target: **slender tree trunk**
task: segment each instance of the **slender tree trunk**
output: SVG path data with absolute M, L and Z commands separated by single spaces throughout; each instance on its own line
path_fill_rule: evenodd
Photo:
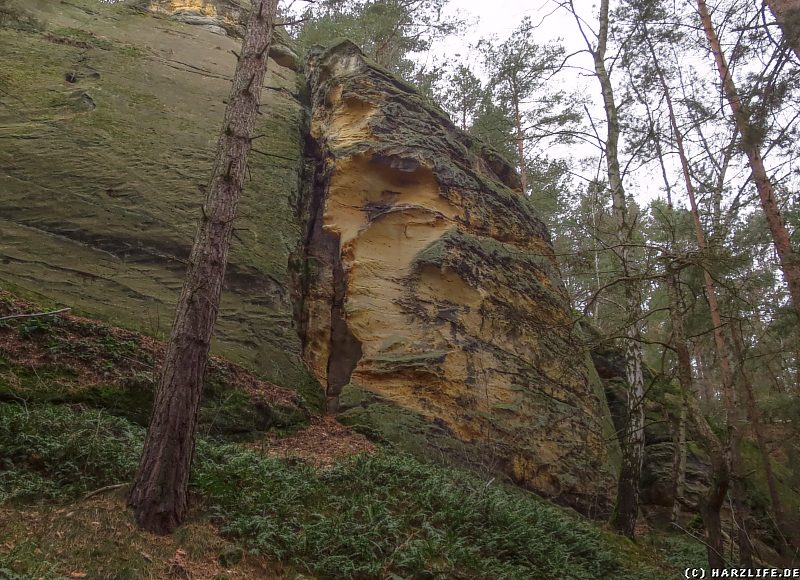
M 188 506 L 188 480 L 194 448 L 199 404 L 212 334 L 217 314 L 236 211 L 247 170 L 246 166 L 266 68 L 278 0 L 260 0 L 254 4 L 243 42 L 242 54 L 237 65 L 206 201 L 198 227 L 163 366 L 141 460 L 128 501 L 140 527 L 155 533 L 171 533 L 184 520 Z
M 800 0 L 765 0 L 765 3 L 769 8 L 781 28 L 784 38 L 800 61 Z
M 726 411 L 731 466 L 730 471 L 733 478 L 732 492 L 737 509 L 741 515 L 739 530 L 740 555 L 743 565 L 752 565 L 750 542 L 746 530 L 746 504 L 742 478 L 742 465 L 740 445 L 742 436 L 741 429 L 741 418 L 733 387 L 733 379 L 727 347 L 723 333 L 722 321 L 715 287 L 707 261 L 707 244 L 699 213 L 688 160 L 685 150 L 682 133 L 678 125 L 670 92 L 652 44 L 648 39 L 648 44 L 657 74 L 662 87 L 676 144 L 693 219 L 693 223 L 698 246 L 704 257 L 703 271 L 705 288 L 713 325 L 715 346 L 720 365 L 724 400 Z
M 524 194 L 528 194 L 527 174 L 525 157 L 524 136 L 524 132 L 522 126 L 522 117 L 520 109 L 519 97 L 517 93 L 516 86 L 512 87 L 513 97 L 514 121 L 515 122 L 516 140 L 517 151 L 519 159 L 519 166 L 521 185 Z
M 618 252 L 622 273 L 626 280 L 623 285 L 627 312 L 630 321 L 627 325 L 625 354 L 626 372 L 629 387 L 626 425 L 622 440 L 622 459 L 615 506 L 610 524 L 621 533 L 629 537 L 634 537 L 639 507 L 639 484 L 644 452 L 644 392 L 643 359 L 640 340 L 639 322 L 641 307 L 638 284 L 631 277 L 631 265 L 630 246 L 632 226 L 629 222 L 627 201 L 623 185 L 619 156 L 620 125 L 612 84 L 605 62 L 609 24 L 609 0 L 601 0 L 600 7 L 598 41 L 597 47 L 588 47 L 593 56 L 595 73 L 600 85 L 607 122 L 606 154 L 607 170 L 612 199 L 613 212 L 617 223 Z
M 796 312 L 800 315 L 800 256 L 794 251 L 774 194 L 774 188 L 767 175 L 749 115 L 741 102 L 724 54 L 713 26 L 705 0 L 696 0 L 703 28 L 716 63 L 722 86 L 735 120 L 738 131 L 742 138 L 742 146 L 747 156 L 761 204 L 779 259 L 780 264 L 789 287 L 790 295 Z

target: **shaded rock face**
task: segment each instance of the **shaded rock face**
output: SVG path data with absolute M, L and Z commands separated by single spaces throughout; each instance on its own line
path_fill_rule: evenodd
M 318 167 L 310 204 L 301 322 L 306 362 L 325 387 L 329 410 L 337 410 L 343 387 L 363 389 L 406 411 L 413 412 L 489 458 L 514 481 L 584 510 L 607 506 L 611 479 L 602 427 L 604 404 L 592 391 L 583 355 L 572 338 L 568 304 L 547 231 L 518 191 L 519 182 L 511 168 L 497 156 L 486 155 L 440 111 L 424 103 L 412 88 L 366 61 L 356 46 L 346 41 L 311 56 L 308 73 L 312 102 L 311 137 Z
M 664 507 L 671 507 L 673 502 L 673 487 L 675 442 L 679 404 L 676 396 L 660 392 L 656 389 L 649 389 L 649 398 L 645 403 L 645 448 L 640 483 L 641 502 L 645 505 Z M 627 413 L 627 388 L 624 355 L 621 349 L 606 347 L 592 350 L 591 357 L 595 368 L 601 378 L 616 432 L 624 432 Z M 684 493 L 685 506 L 697 512 L 701 497 L 706 493 L 711 481 L 711 468 L 707 456 L 701 451 L 690 423 L 687 430 L 687 456 Z M 654 380 L 651 373 L 646 369 L 645 378 L 647 384 Z
M 0 74 L 4 90 L 0 115 L 0 285 L 69 305 L 78 312 L 161 337 L 168 335 L 211 168 L 235 62 L 241 42 L 195 26 L 145 15 L 122 4 L 107 4 L 93 0 L 30 3 L 26 0 L 9 0 L 32 10 L 46 28 L 40 31 L 18 31 L 0 27 Z M 261 102 L 265 114 L 258 117 L 255 149 L 276 155 L 272 158 L 255 152 L 249 157 L 249 177 L 242 197 L 215 334 L 214 351 L 257 370 L 268 380 L 320 400 L 319 386 L 302 361 L 300 341 L 293 323 L 289 257 L 305 239 L 297 214 L 305 179 L 304 136 L 306 113 L 300 96 L 305 84 L 292 69 L 271 60 Z

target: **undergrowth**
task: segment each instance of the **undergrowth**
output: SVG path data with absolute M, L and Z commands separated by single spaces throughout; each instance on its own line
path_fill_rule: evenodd
M 58 406 L 27 406 L 19 404 L 1 404 L 0 409 L 0 503 L 25 501 L 64 500 L 71 499 L 103 486 L 128 481 L 132 477 L 140 452 L 143 429 L 123 419 L 95 410 L 80 411 Z
M 441 578 L 464 577 L 507 578 L 640 578 L 644 574 L 656 578 L 660 575 L 630 555 L 641 554 L 632 544 L 621 549 L 620 541 L 583 519 L 521 490 L 482 480 L 463 471 L 424 463 L 389 450 L 354 457 L 322 472 L 299 462 L 269 458 L 240 445 L 201 439 L 195 457 L 192 485 L 195 502 L 216 521 L 222 533 L 256 554 L 263 555 L 319 577 L 354 578 Z M 144 429 L 126 420 L 100 411 L 71 406 L 35 405 L 27 407 L 11 403 L 0 404 L 0 503 L 13 504 L 45 500 L 64 502 L 106 485 L 131 480 L 140 451 Z
M 322 474 L 300 466 L 292 466 L 231 447 L 205 448 L 194 486 L 213 503 L 215 511 L 225 523 L 223 531 L 237 537 L 255 551 L 288 560 L 294 565 L 324 577 L 409 577 L 572 578 L 623 577 L 623 566 L 598 529 L 527 493 L 490 484 L 457 470 L 420 463 L 411 457 L 387 452 L 357 456 Z

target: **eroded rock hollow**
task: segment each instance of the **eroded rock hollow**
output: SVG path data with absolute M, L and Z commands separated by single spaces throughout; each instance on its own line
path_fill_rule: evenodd
M 307 69 L 312 101 L 311 135 L 317 168 L 309 212 L 302 325 L 305 361 L 325 387 L 329 411 L 337 411 L 344 388 L 357 388 L 440 427 L 517 482 L 585 510 L 607 506 L 611 480 L 604 424 L 607 412 L 590 380 L 587 359 L 575 343 L 568 302 L 547 230 L 521 193 L 514 169 L 456 128 L 445 114 L 423 101 L 413 88 L 368 62 L 356 46 L 345 41 L 311 56 Z

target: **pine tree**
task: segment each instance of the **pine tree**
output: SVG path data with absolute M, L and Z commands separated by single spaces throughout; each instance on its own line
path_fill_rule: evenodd
M 140 526 L 149 531 L 163 534 L 173 532 L 184 519 L 188 509 L 188 483 L 194 448 L 200 399 L 214 325 L 216 321 L 235 217 L 247 170 L 247 162 L 267 64 L 278 0 L 259 0 L 253 7 L 248 22 L 218 145 L 211 181 L 189 260 L 189 265 L 167 348 L 140 463 L 130 494 L 129 503 Z

